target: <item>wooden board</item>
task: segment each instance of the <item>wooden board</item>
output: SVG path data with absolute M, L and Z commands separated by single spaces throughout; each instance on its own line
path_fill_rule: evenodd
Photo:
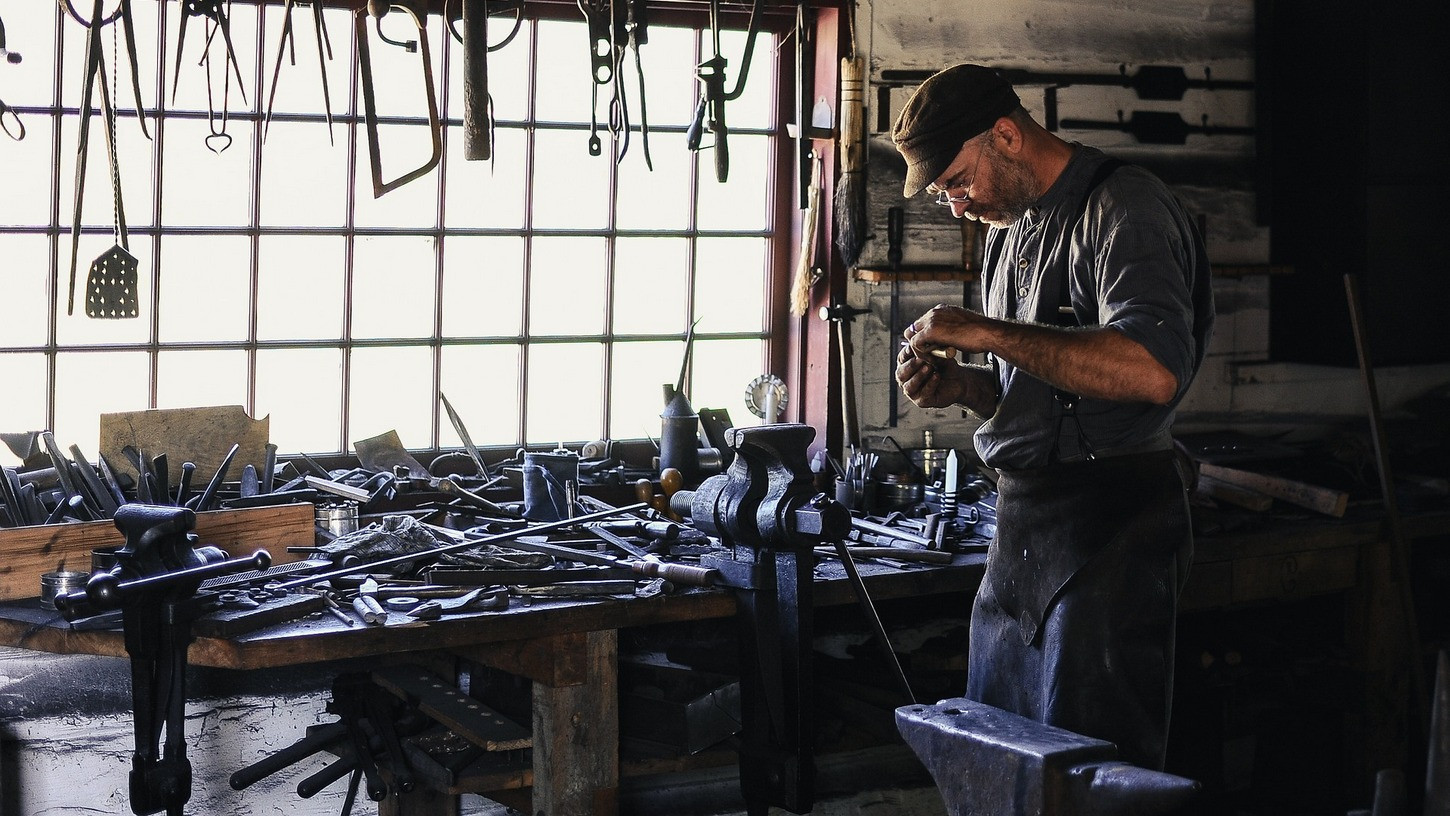
M 1348 493 L 1275 476 L 1200 462 L 1199 471 L 1201 476 L 1256 491 L 1305 508 L 1336 517 L 1342 517 L 1347 507 Z
M 1274 500 L 1271 496 L 1251 489 L 1228 483 L 1200 474 L 1197 489 L 1199 494 L 1253 511 L 1262 512 L 1270 509 Z
M 124 545 L 124 539 L 111 520 L 0 529 L 0 601 L 38 597 L 40 593 L 40 575 L 64 569 L 90 573 L 90 553 L 94 548 Z M 297 560 L 302 556 L 285 551 L 288 546 L 312 546 L 315 540 L 314 505 L 298 503 L 273 507 L 210 511 L 197 514 L 196 530 L 200 544 L 217 546 L 234 555 L 247 556 L 259 549 L 267 549 L 277 564 Z
M 248 416 L 241 405 L 228 406 L 146 410 L 104 414 L 100 416 L 99 450 L 112 466 L 136 478 L 136 472 L 122 450 L 131 445 L 150 459 L 163 452 L 167 455 L 169 480 L 172 486 L 177 485 L 183 462 L 192 461 L 197 467 L 192 480 L 193 490 L 199 492 L 214 474 L 233 444 L 241 446 L 228 469 L 227 480 L 236 481 L 246 464 L 252 464 L 260 471 L 264 465 L 269 435 L 269 416 L 256 421 Z

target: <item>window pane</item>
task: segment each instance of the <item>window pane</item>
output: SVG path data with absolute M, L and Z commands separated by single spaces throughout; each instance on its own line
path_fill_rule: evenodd
M 600 438 L 603 390 L 603 376 L 602 344 L 536 344 L 529 351 L 527 390 L 527 442 L 531 444 L 588 441 Z
M 152 225 L 151 204 L 154 189 L 152 155 L 153 142 L 146 140 L 133 117 L 119 120 L 117 127 L 117 148 L 121 169 L 122 202 L 128 230 Z M 82 225 L 101 227 L 107 232 L 106 246 L 112 243 L 109 234 L 116 225 L 116 209 L 105 136 L 104 120 L 98 113 L 90 118 L 83 197 Z M 67 116 L 62 119 L 59 161 L 59 201 L 60 222 L 67 231 L 73 220 L 76 164 L 80 125 L 78 117 Z
M 357 238 L 354 254 L 353 308 L 352 336 L 359 338 L 413 338 L 430 336 L 433 331 L 435 308 L 436 255 L 434 251 L 434 239 L 426 237 L 369 237 Z
M 270 439 L 284 452 L 341 451 L 341 353 L 339 349 L 312 349 L 261 350 L 257 354 L 257 379 L 254 418 L 269 416 Z
M 5 188 L 11 191 L 30 191 L 23 195 L 10 194 L 0 195 L 0 226 L 44 226 L 50 223 L 50 193 L 52 186 L 51 137 L 54 127 L 49 119 L 36 115 L 18 115 L 20 125 L 25 128 L 25 138 L 17 142 L 0 133 L 3 151 L 0 155 L 0 177 Z M 8 104 L 15 106 L 27 103 L 11 96 L 12 85 L 6 84 L 1 97 Z M 71 212 L 67 211 L 60 216 L 66 231 L 61 242 L 68 247 Z M 13 130 L 17 127 L 10 119 L 14 112 L 5 114 L 6 126 Z M 61 182 L 73 184 L 73 177 L 63 176 Z M 103 195 L 108 199 L 110 194 L 108 185 Z M 23 66 L 31 63 L 28 54 Z
M 340 338 L 342 329 L 345 238 L 326 236 L 261 236 L 259 244 L 259 261 L 257 333 L 260 340 Z
M 159 266 L 161 275 L 160 300 L 158 311 L 161 342 L 243 340 L 247 338 L 250 306 L 250 242 L 245 236 L 201 236 L 171 235 L 164 239 Z
M 523 273 L 523 239 L 515 237 L 487 237 L 457 236 L 445 239 L 443 310 L 443 335 L 450 337 L 508 337 L 521 333 Z
M 150 407 L 148 394 L 149 366 L 148 354 L 141 352 L 73 352 L 58 355 L 56 365 L 56 417 L 54 431 L 63 448 L 75 443 L 85 450 L 94 450 L 99 446 L 99 414 L 123 411 L 143 410 Z
M 36 106 L 53 104 L 53 75 L 57 57 L 55 45 L 56 9 L 53 3 L 7 3 L 3 14 L 8 46 L 23 53 L 24 59 L 18 63 L 5 65 L 6 89 L 4 98 L 11 106 Z M 70 42 L 78 41 L 83 50 L 85 36 L 76 36 Z M 31 134 L 32 120 L 39 117 L 28 117 L 26 125 Z M 139 29 L 140 15 L 136 15 Z
M 48 282 L 49 260 L 48 239 L 42 235 L 22 235 L 0 231 L 0 258 L 4 258 L 4 270 L 0 274 L 5 305 L 4 317 L 0 319 L 0 346 L 40 346 L 45 344 L 50 303 Z
M 197 350 L 193 351 L 163 351 L 158 354 L 157 391 L 157 408 L 184 408 L 205 406 L 242 405 L 246 403 L 247 363 L 246 352 L 239 350 Z
M 516 128 L 496 128 L 493 141 L 493 160 L 472 162 L 464 160 L 464 142 L 461 128 L 455 128 L 448 133 L 448 177 L 445 194 L 445 224 L 450 228 L 490 227 L 519 228 L 524 222 L 526 140 L 524 131 Z
M 684 331 L 685 301 L 689 244 L 684 238 L 621 238 L 616 241 L 615 287 L 614 298 L 614 333 L 619 334 L 642 334 L 677 333 Z
M 612 366 L 610 438 L 617 439 L 659 438 L 661 431 L 660 415 L 664 408 L 663 385 L 667 383 L 672 387 L 677 380 L 685 344 L 680 341 L 618 343 L 615 347 Z
M 760 422 L 745 406 L 745 393 L 750 382 L 763 373 L 764 342 L 759 340 L 696 340 L 692 355 L 692 369 L 690 394 L 694 409 L 709 408 L 726 409 L 735 425 L 751 425 Z M 795 395 L 787 395 L 788 401 L 794 399 Z
M 353 350 L 350 380 L 349 442 L 354 442 L 393 430 L 397 432 L 405 447 L 415 449 L 432 447 L 431 418 L 435 400 L 431 350 L 427 347 L 393 347 L 389 348 L 362 348 Z
M 533 219 L 535 228 L 601 229 L 607 225 L 609 202 L 608 185 L 611 159 L 607 145 L 607 132 L 603 138 L 607 148 L 601 156 L 590 156 L 587 151 L 588 131 L 570 130 L 549 130 L 536 133 L 535 140 Z
M 340 126 L 336 129 L 337 146 L 329 144 L 326 126 L 315 123 L 278 122 L 271 124 L 267 143 L 261 152 L 260 205 L 260 223 L 264 225 L 306 227 L 336 227 L 344 224 L 347 185 L 345 145 L 347 130 Z M 359 173 L 366 174 L 366 154 L 361 154 Z
M 605 269 L 605 240 L 597 238 L 550 237 L 534 239 L 533 246 L 529 304 L 529 333 L 535 336 L 561 336 L 602 333 L 604 323 Z
M 727 120 L 732 127 L 759 129 L 771 127 L 774 122 L 776 76 L 770 56 L 776 47 L 775 36 L 762 32 L 757 35 L 745 87 L 740 97 L 727 103 Z M 744 31 L 724 31 L 721 36 L 721 51 L 729 59 L 728 74 L 729 91 L 736 87 L 747 41 Z M 732 138 L 731 142 L 733 166 L 734 142 Z M 707 36 L 706 47 L 710 47 Z
M 5 390 L 6 399 L 0 400 L 0 428 L 5 432 L 19 432 L 45 429 L 47 425 L 45 416 L 46 380 L 46 356 L 39 353 L 0 353 L 0 380 L 18 385 Z M 8 448 L 0 444 L 0 456 L 8 456 Z
M 731 332 L 756 332 L 764 330 L 764 305 L 768 244 L 764 238 L 702 238 L 697 241 L 695 306 L 699 324 L 696 330 L 702 333 Z
M 716 179 L 711 151 L 701 151 L 698 156 L 700 170 L 698 227 L 702 230 L 764 230 L 767 226 L 767 191 L 770 186 L 768 163 L 769 140 L 766 136 L 731 134 L 728 141 L 730 163 L 727 183 L 721 185 Z
M 439 195 L 439 174 L 437 168 L 378 197 L 374 197 L 374 190 L 368 153 L 366 129 L 360 126 L 357 130 L 356 205 L 355 221 L 359 227 L 430 227 L 436 225 Z M 432 136 L 425 124 L 380 124 L 378 128 L 380 151 L 380 181 L 385 185 L 395 183 L 426 164 L 432 154 Z
M 57 314 L 57 337 L 60 345 L 138 343 L 148 341 L 150 334 L 150 321 L 145 318 L 151 314 L 154 270 L 153 241 L 139 237 L 129 243 L 131 251 L 138 259 L 138 299 L 142 317 L 138 319 L 93 319 L 87 316 L 85 309 L 88 273 L 93 261 L 113 246 L 113 237 L 82 236 L 75 272 L 75 298 L 73 315 L 66 314 L 68 264 L 70 256 L 68 241 L 64 241 L 60 253 L 60 301 Z
M 219 120 L 210 127 L 205 119 L 168 119 L 166 126 L 163 170 L 162 219 L 169 226 L 214 225 L 237 225 L 250 223 L 251 143 L 253 124 L 235 119 L 223 125 Z
M 683 230 L 689 227 L 691 218 L 690 197 L 694 154 L 687 149 L 685 134 L 658 132 L 650 134 L 652 172 L 645 169 L 641 157 L 639 166 L 618 174 L 616 225 L 622 229 Z M 642 151 L 640 136 L 635 133 L 629 161 L 634 158 L 634 151 Z
M 591 78 L 589 35 L 585 24 L 581 22 L 542 21 L 538 23 L 538 52 L 534 67 L 537 93 L 535 118 L 539 121 L 554 122 L 590 122 L 591 97 L 594 87 Z M 601 100 L 608 100 L 607 86 L 600 89 Z M 599 122 L 608 122 L 606 114 L 599 117 Z
M 520 364 L 519 345 L 503 345 L 482 345 L 448 346 L 442 350 L 442 391 L 458 413 L 475 444 L 481 446 L 519 444 L 519 374 Z M 440 430 L 442 447 L 459 447 L 463 444 L 445 415 Z
M 652 26 L 649 30 L 649 41 L 640 50 L 640 58 L 643 64 L 647 91 L 647 113 L 651 127 L 658 125 L 687 126 L 693 118 L 699 84 L 692 70 L 680 70 L 675 66 L 694 66 L 698 61 L 696 50 L 696 33 L 692 29 L 676 27 Z M 637 88 L 637 80 L 633 72 L 631 55 L 625 75 L 631 89 Z M 651 134 L 651 150 L 657 171 L 662 151 L 655 147 L 655 134 Z

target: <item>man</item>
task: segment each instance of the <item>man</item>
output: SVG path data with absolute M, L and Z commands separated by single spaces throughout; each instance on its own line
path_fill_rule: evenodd
M 938 305 L 907 327 L 896 376 L 906 396 L 921 407 L 964 406 L 984 419 L 973 440 L 983 462 L 999 471 L 998 529 L 972 613 L 967 697 L 1118 745 L 1122 759 L 1149 768 L 1162 768 L 1171 700 L 1176 605 L 1192 554 L 1186 495 L 1169 437 L 1174 412 L 1202 362 L 1213 319 L 1209 264 L 1192 219 L 1163 183 L 1144 170 L 1112 160 L 1096 149 L 1064 141 L 1032 121 L 1009 84 L 985 66 L 959 65 L 934 74 L 911 96 L 893 128 L 893 140 L 907 164 L 906 197 L 927 190 L 954 214 L 989 224 L 983 263 L 983 313 Z M 950 350 L 988 356 L 986 365 L 962 365 Z

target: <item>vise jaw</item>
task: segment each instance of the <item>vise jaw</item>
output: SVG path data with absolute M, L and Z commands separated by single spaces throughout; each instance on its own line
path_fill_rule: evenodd
M 671 498 L 671 510 L 691 520 L 695 527 L 720 539 L 738 561 L 754 561 L 761 551 L 788 551 L 807 555 L 816 544 L 840 539 L 850 531 L 851 519 L 848 509 L 815 490 L 806 454 L 816 430 L 805 424 L 781 423 L 754 427 L 730 428 L 724 439 L 734 455 L 727 472 L 705 479 L 695 491 L 677 491 Z M 725 565 L 722 571 L 730 585 L 749 589 L 753 584 Z M 741 581 L 731 581 L 732 574 Z
M 1048 725 L 966 698 L 951 698 L 932 705 L 908 705 L 895 710 L 898 730 L 935 779 L 951 816 L 1051 816 L 1058 813 L 1079 816 L 1153 816 L 1175 812 L 1197 793 L 1200 784 L 1193 780 L 1136 766 L 1118 760 L 1116 745 Z

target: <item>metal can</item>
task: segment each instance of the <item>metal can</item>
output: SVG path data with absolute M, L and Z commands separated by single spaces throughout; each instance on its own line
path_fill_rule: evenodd
M 42 574 L 41 579 L 40 600 L 43 607 L 50 609 L 56 609 L 55 598 L 83 590 L 90 573 L 74 571 L 53 571 Z

